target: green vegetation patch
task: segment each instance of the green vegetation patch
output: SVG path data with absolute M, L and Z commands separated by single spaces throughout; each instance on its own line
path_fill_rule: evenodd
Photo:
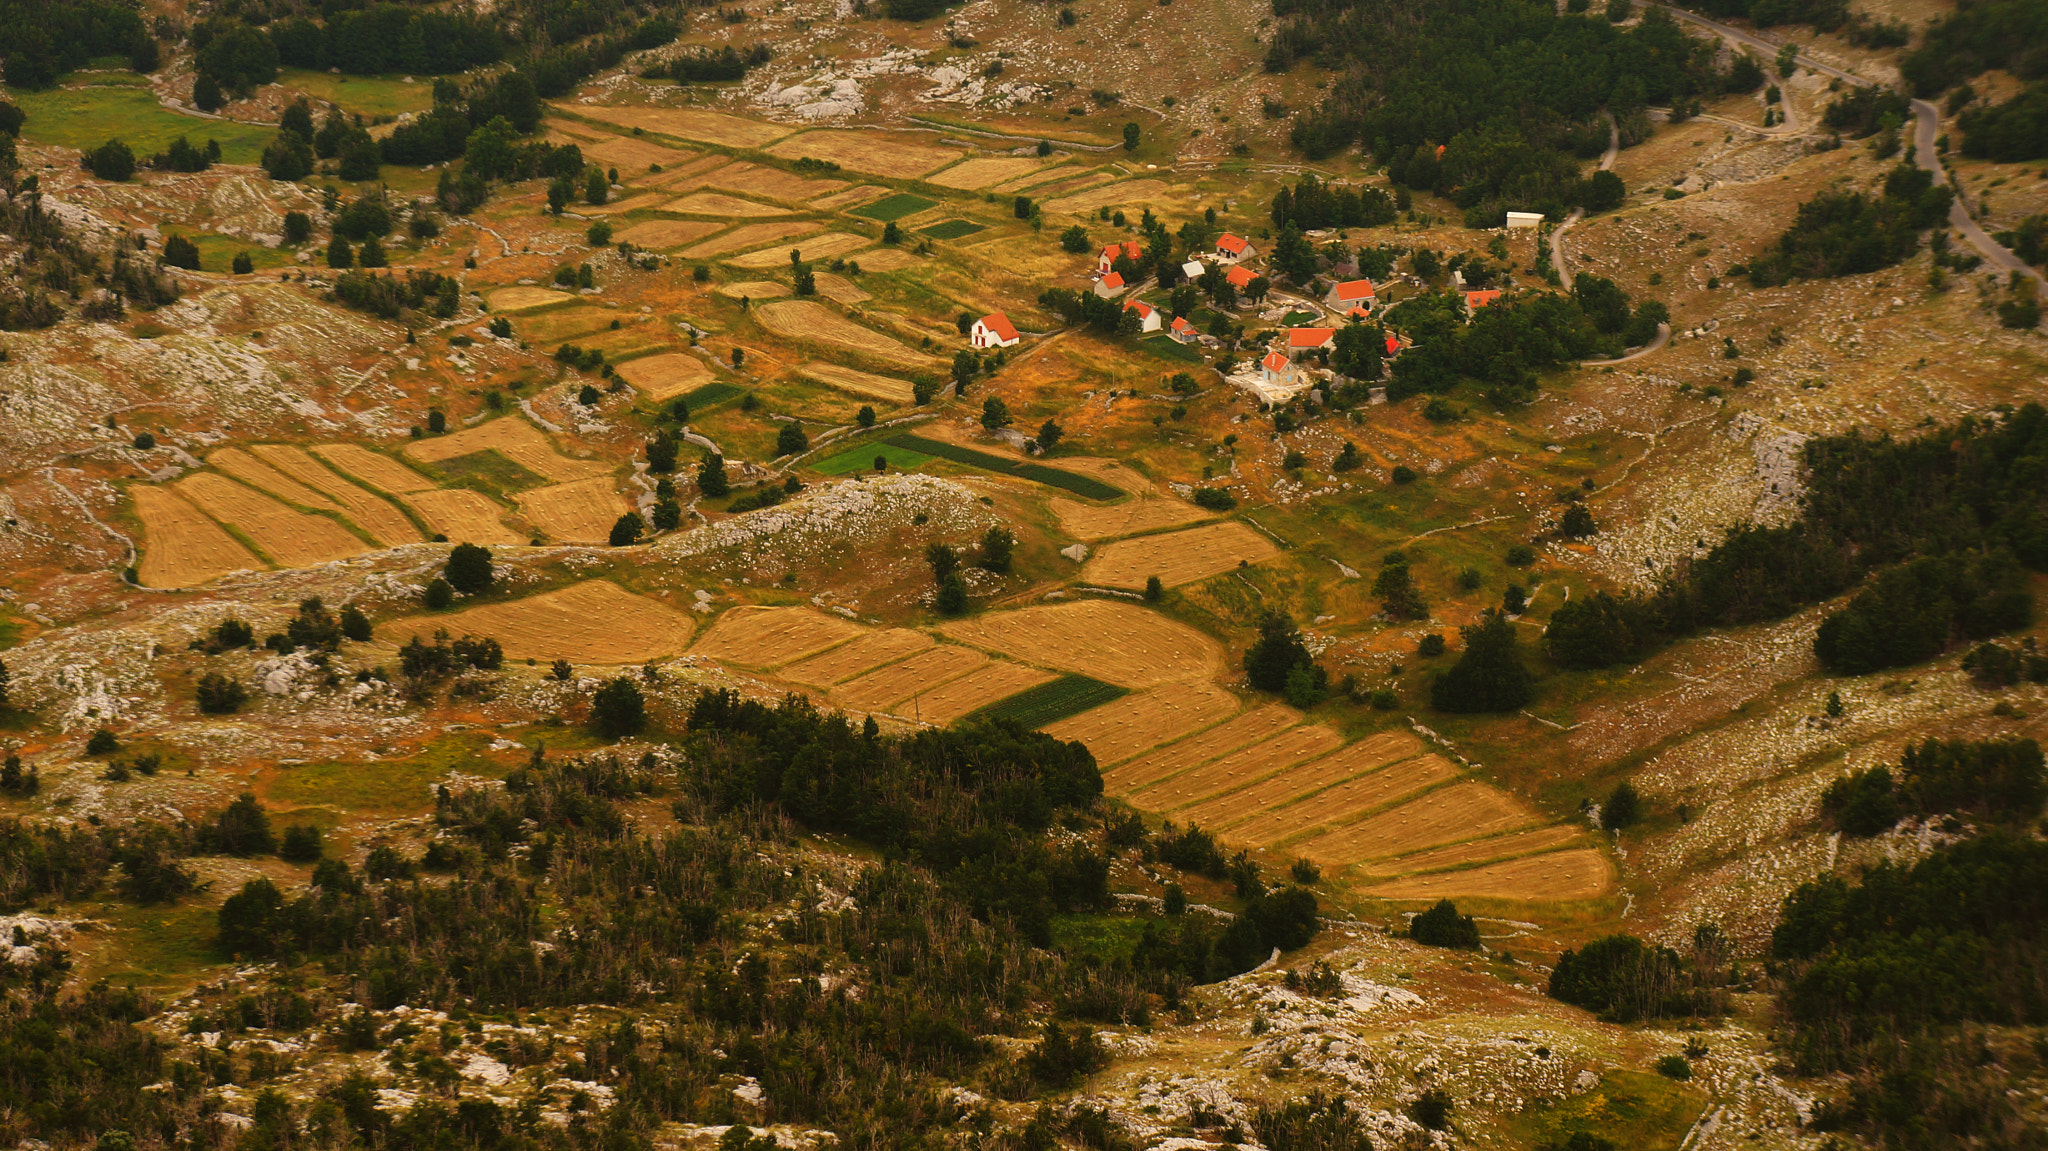
M 685 394 L 683 398 L 692 409 L 712 405 L 736 398 L 744 394 L 744 389 L 728 382 L 719 381 L 702 385 Z
M 1138 341 L 1139 345 L 1149 352 L 1161 358 L 1192 363 L 1203 363 L 1202 357 L 1197 347 L 1180 343 L 1163 334 L 1154 334 Z
M 30 143 L 87 150 L 116 137 L 127 143 L 140 162 L 169 147 L 178 136 L 185 136 L 193 145 L 203 147 L 207 138 L 219 141 L 224 163 L 255 164 L 276 130 L 272 125 L 253 125 L 181 115 L 164 108 L 147 88 L 119 86 L 95 86 L 11 93 L 9 98 L 27 114 L 21 137 Z
M 918 229 L 920 234 L 939 240 L 953 240 L 985 230 L 985 226 L 965 220 L 952 219 Z
M 372 117 L 382 116 L 395 117 L 406 112 L 424 112 L 433 106 L 432 85 L 416 81 L 408 82 L 398 78 L 354 76 L 297 69 L 284 69 L 279 72 L 278 83 L 305 93 L 316 100 L 337 104 L 346 111 Z
M 1107 915 L 1062 914 L 1051 917 L 1051 932 L 1054 948 L 1071 955 L 1088 955 L 1103 965 L 1129 961 L 1143 935 L 1146 922 L 1137 918 Z
M 928 462 L 934 457 L 920 452 L 886 443 L 873 443 L 845 450 L 811 466 L 813 470 L 826 475 L 843 475 L 872 468 L 876 457 L 883 457 L 893 469 L 912 470 Z
M 94 909 L 93 917 L 112 929 L 107 933 L 119 942 L 86 961 L 83 968 L 94 979 L 104 979 L 115 985 L 155 989 L 186 989 L 206 970 L 223 964 L 225 960 L 215 947 L 216 911 L 207 901 L 196 901 L 184 905 L 148 906 L 110 900 Z
M 1000 457 L 974 449 L 933 440 L 902 432 L 889 438 L 886 443 L 996 473 L 1015 476 L 1073 493 L 1087 499 L 1106 500 L 1118 498 L 1126 493 L 1110 485 L 1092 478 L 1038 464 Z
M 895 221 L 936 206 L 938 201 L 906 193 L 897 193 L 855 210 L 849 214 L 886 222 Z
M 201 269 L 208 272 L 230 274 L 235 255 L 246 253 L 250 258 L 254 274 L 296 266 L 291 252 L 265 247 L 242 238 L 209 234 L 180 233 L 191 241 L 199 252 Z
M 445 485 L 463 487 L 479 491 L 488 496 L 496 496 L 546 485 L 549 481 L 493 449 L 487 449 L 423 465 L 423 469 L 439 478 Z
M 1282 318 L 1283 325 L 1290 326 L 1297 326 L 1309 323 L 1320 318 L 1316 313 L 1305 311 L 1291 311 Z
M 1110 702 L 1128 693 L 1128 689 L 1076 674 L 1067 674 L 989 705 L 973 713 L 976 718 L 1009 719 L 1031 728 L 1039 728 Z
M 1533 1109 L 1518 1118 L 1517 1127 L 1524 1127 L 1519 1144 L 1561 1143 L 1581 1131 L 1613 1141 L 1617 1146 L 1647 1151 L 1677 1148 L 1706 1100 L 1704 1094 L 1656 1074 L 1614 1069 L 1606 1074 L 1596 1088 L 1550 1107 Z
M 424 811 L 434 804 L 433 786 L 460 764 L 475 765 L 461 744 L 442 743 L 413 758 L 366 762 L 324 762 L 282 768 L 265 791 L 265 798 L 272 807 L 322 807 L 337 811 Z M 382 637 L 401 644 L 411 637 L 391 636 Z

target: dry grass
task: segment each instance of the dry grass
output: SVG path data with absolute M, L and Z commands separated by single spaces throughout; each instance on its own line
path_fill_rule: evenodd
M 1009 194 L 1031 190 L 1036 197 L 1066 195 L 1083 188 L 1110 182 L 1116 178 L 1114 173 L 1100 169 L 1083 171 L 1068 169 L 1036 171 L 1005 182 L 991 189 L 1000 194 Z
M 1169 197 L 1170 187 L 1160 180 L 1139 179 L 1104 185 L 1043 202 L 1043 210 L 1048 217 L 1058 214 L 1086 215 L 1106 206 L 1122 209 L 1135 219 L 1146 206 L 1164 205 Z
M 342 508 L 351 521 L 384 546 L 399 546 L 424 539 L 415 525 L 391 502 L 349 481 L 299 447 L 288 445 L 255 445 L 251 451 L 279 471 L 326 495 Z
M 662 402 L 685 393 L 713 379 L 716 374 L 701 358 L 692 353 L 675 352 L 644 357 L 619 364 L 614 371 L 627 383 L 653 400 Z
M 492 604 L 441 615 L 415 617 L 379 625 L 378 632 L 388 643 L 401 644 L 415 635 L 427 640 L 439 628 L 457 637 L 465 634 L 498 639 L 509 658 L 550 661 L 561 658 L 575 664 L 630 665 L 681 653 L 687 648 L 693 628 L 689 617 L 656 601 L 629 593 L 609 581 L 593 580 L 518 600 Z
M 1162 812 L 1180 808 L 1221 793 L 1231 792 L 1291 766 L 1328 753 L 1342 746 L 1342 737 L 1335 730 L 1319 725 L 1303 725 L 1288 730 L 1208 763 L 1174 775 L 1129 796 L 1133 804 Z
M 863 629 L 854 623 L 806 608 L 740 606 L 725 612 L 695 646 L 694 653 L 745 667 L 773 667 L 808 657 L 862 634 Z
M 467 490 L 431 490 L 407 493 L 403 498 L 438 535 L 445 536 L 448 543 L 471 543 L 485 545 L 515 545 L 527 542 L 527 538 L 504 525 L 498 518 L 502 509 L 482 494 Z
M 378 489 L 395 494 L 404 494 L 429 490 L 436 486 L 433 480 L 387 457 L 352 444 L 317 445 L 311 450 L 322 459 L 350 476 Z
M 586 215 L 607 216 L 618 215 L 638 211 L 654 210 L 674 197 L 666 193 L 652 191 L 609 201 L 602 205 L 582 205 L 580 211 Z
M 1149 786 L 1156 782 L 1262 739 L 1268 739 L 1299 723 L 1302 717 L 1298 711 L 1276 704 L 1269 704 L 1240 715 L 1228 722 L 1166 745 L 1145 758 L 1122 764 L 1105 774 L 1106 789 L 1113 794 L 1122 794 Z
M 1125 687 L 1140 688 L 1196 678 L 1212 678 L 1224 668 L 1222 646 L 1197 630 L 1140 607 L 1098 599 L 1064 604 L 1036 606 L 948 623 L 941 630 L 949 637 L 1042 666 L 1083 674 Z
M 551 485 L 521 493 L 517 498 L 522 514 L 553 541 L 596 544 L 607 541 L 611 527 L 628 508 L 609 477 L 599 476 L 582 480 Z
M 899 405 L 913 403 L 915 390 L 908 381 L 873 374 L 822 362 L 807 362 L 795 369 L 798 374 L 811 378 L 836 389 L 860 396 L 879 399 Z
M 911 696 L 932 690 L 948 680 L 975 670 L 990 662 L 988 657 L 979 651 L 956 645 L 939 645 L 921 653 L 840 684 L 832 693 L 833 703 L 853 710 L 883 711 L 900 702 L 907 711 L 911 706 Z
M 616 310 L 581 304 L 534 315 L 519 322 L 516 327 L 516 334 L 537 348 L 550 351 L 557 345 L 593 333 L 608 331 L 612 320 L 617 319 L 623 324 L 628 318 Z
M 920 694 L 915 698 L 913 716 L 927 723 L 949 724 L 983 707 L 1054 679 L 1049 672 L 1004 660 L 994 660 L 984 666 Z
M 1584 835 L 1578 828 L 1568 825 L 1555 825 L 1519 832 L 1494 836 L 1388 859 L 1373 860 L 1365 868 L 1379 874 L 1393 876 L 1468 867 L 1549 851 L 1580 840 Z
M 1264 845 L 1278 843 L 1320 827 L 1354 818 L 1430 788 L 1457 779 L 1458 768 L 1440 755 L 1429 754 L 1340 782 L 1304 800 L 1269 810 L 1261 810 L 1233 829 L 1233 836 Z
M 649 186 L 669 188 L 674 192 L 702 186 L 704 174 L 723 168 L 731 163 L 727 156 L 714 153 L 701 156 L 696 159 L 660 173 L 651 174 L 638 182 Z
M 211 520 L 175 494 L 158 486 L 137 484 L 128 489 L 143 528 L 142 551 L 137 574 L 140 582 L 149 587 L 181 588 L 195 586 L 236 570 L 263 570 L 267 565 Z
M 799 248 L 805 260 L 815 262 L 856 251 L 873 243 L 870 238 L 842 232 L 829 232 L 805 238 Z M 771 249 L 739 256 L 725 262 L 737 268 L 758 269 L 788 266 L 787 250 Z
M 892 628 L 871 632 L 815 658 L 785 668 L 778 673 L 780 678 L 810 687 L 826 688 L 882 666 L 930 648 L 935 642 L 923 632 L 906 628 Z
M 604 166 L 620 168 L 621 183 L 632 183 L 634 175 L 645 172 L 654 164 L 660 164 L 665 169 L 684 163 L 696 156 L 695 152 L 666 147 L 640 139 L 614 136 L 592 145 L 582 145 L 582 151 L 586 159 Z
M 863 254 L 858 261 L 866 271 L 883 272 L 891 272 L 914 266 L 922 262 L 922 258 L 908 251 L 890 248 L 884 248 Z
M 1214 683 L 1196 681 L 1166 685 L 1129 695 L 1046 727 L 1045 731 L 1062 740 L 1084 742 L 1102 765 L 1116 763 L 1191 732 L 1199 731 L 1232 715 L 1239 705 L 1236 697 Z
M 859 185 L 812 201 L 811 206 L 816 209 L 836 211 L 848 207 L 867 203 L 889 193 L 891 189 L 882 186 L 866 185 Z
M 773 281 L 740 281 L 720 285 L 716 290 L 721 295 L 734 299 L 765 300 L 786 297 L 792 293 L 789 287 Z
M 546 306 L 575 298 L 571 294 L 544 288 L 520 285 L 495 289 L 488 294 L 487 301 L 492 311 L 498 313 L 513 312 Z
M 224 448 L 207 457 L 208 464 L 235 478 L 301 507 L 327 511 L 341 511 L 340 507 L 324 495 L 298 482 L 241 448 Z
M 651 250 L 666 250 L 694 242 L 719 231 L 726 225 L 722 222 L 657 219 L 636 223 L 616 233 L 613 241 L 631 243 L 636 247 Z
M 870 294 L 857 286 L 850 280 L 836 274 L 821 271 L 814 274 L 817 292 L 827 299 L 844 306 L 850 306 L 873 298 Z
M 916 178 L 962 155 L 959 150 L 929 143 L 929 136 L 862 130 L 812 130 L 784 140 L 766 150 L 771 154 L 790 159 L 810 157 L 835 162 L 848 170 L 895 178 Z
M 545 434 L 517 416 L 506 416 L 454 433 L 415 442 L 404 449 L 406 455 L 425 462 L 439 462 L 485 450 L 494 450 L 535 474 L 560 483 L 602 476 L 610 470 L 604 463 L 562 456 Z
M 999 183 L 1035 173 L 1039 168 L 1058 162 L 1031 157 L 972 157 L 925 178 L 931 183 L 945 187 L 974 191 Z
M 1109 538 L 1178 525 L 1207 518 L 1212 514 L 1190 504 L 1173 498 L 1144 497 L 1115 505 L 1093 505 L 1056 496 L 1048 502 L 1062 531 L 1076 539 L 1086 541 Z
M 844 189 L 848 184 L 841 180 L 807 178 L 789 172 L 744 161 L 737 161 L 704 175 L 703 184 L 743 194 L 756 195 L 807 206 Z
M 252 488 L 212 473 L 194 473 L 172 485 L 179 495 L 215 519 L 236 528 L 276 563 L 288 567 L 307 567 L 359 554 L 369 548 L 333 519 L 294 510 Z
M 909 365 L 922 366 L 933 362 L 932 358 L 916 352 L 894 339 L 847 319 L 828 307 L 809 300 L 786 300 L 761 305 L 752 309 L 753 315 L 768 330 L 785 338 L 831 345 L 860 353 Z
M 1421 747 L 1419 739 L 1402 732 L 1387 732 L 1368 737 L 1321 758 L 1229 794 L 1207 800 L 1186 812 L 1187 820 L 1217 829 L 1257 816 L 1271 814 L 1331 786 L 1415 754 Z M 1277 837 L 1252 840 L 1261 843 L 1277 841 Z
M 1510 795 L 1488 785 L 1468 780 L 1427 792 L 1419 798 L 1310 839 L 1297 846 L 1302 855 L 1329 866 L 1341 866 L 1362 860 L 1409 852 L 1492 833 L 1516 830 L 1540 821 L 1536 813 Z
M 1409 877 L 1365 888 L 1363 893 L 1376 898 L 1432 901 L 1444 898 L 1495 898 L 1532 901 L 1564 901 L 1590 899 L 1611 893 L 1615 882 L 1614 866 L 1604 853 L 1590 848 L 1547 853 L 1459 871 Z
M 1149 577 L 1158 576 L 1166 587 L 1179 586 L 1278 556 L 1279 550 L 1269 539 L 1239 521 L 1227 521 L 1191 529 L 1116 541 L 1100 548 L 1083 566 L 1082 580 L 1104 586 L 1137 588 L 1145 586 Z
M 736 218 L 783 216 L 793 214 L 791 209 L 744 199 L 716 192 L 698 191 L 681 197 L 668 203 L 663 210 L 672 213 Z
M 577 105 L 556 110 L 632 129 L 636 127 L 644 131 L 676 138 L 744 148 L 760 148 L 787 135 L 793 130 L 780 125 L 691 108 L 660 108 L 625 106 Z
M 680 255 L 685 258 L 694 259 L 740 251 L 804 235 L 821 229 L 823 225 L 804 221 L 744 225 L 722 235 L 684 250 Z

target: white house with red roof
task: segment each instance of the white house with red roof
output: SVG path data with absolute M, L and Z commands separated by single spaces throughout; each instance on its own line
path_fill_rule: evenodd
M 1376 291 L 1372 282 L 1367 278 L 1339 282 L 1332 287 L 1325 300 L 1327 306 L 1341 313 L 1348 314 L 1358 309 L 1370 310 L 1376 302 Z
M 1158 309 L 1141 301 L 1131 300 L 1124 305 L 1125 310 L 1136 312 L 1141 320 L 1141 332 L 1148 333 L 1160 331 L 1164 319 Z
M 1246 240 L 1233 234 L 1226 233 L 1217 240 L 1216 248 L 1217 258 L 1221 263 L 1236 264 L 1257 255 L 1256 249 Z
M 1142 258 L 1142 247 L 1137 241 L 1127 241 L 1122 243 L 1109 245 L 1100 250 L 1097 271 L 1104 274 L 1112 271 L 1115 261 L 1120 257 L 1127 257 L 1135 262 Z
M 1014 326 L 1004 313 L 996 312 L 974 321 L 969 333 L 971 345 L 975 348 L 1008 348 L 1020 342 L 1021 338 Z
M 1298 369 L 1290 358 L 1275 349 L 1269 352 L 1259 363 L 1261 383 L 1268 388 L 1279 389 L 1292 388 L 1297 382 Z
M 1246 290 L 1252 281 L 1257 278 L 1256 274 L 1250 269 L 1239 266 L 1233 266 L 1225 272 L 1225 280 L 1241 293 Z
M 1122 276 L 1118 273 L 1112 271 L 1105 274 L 1096 282 L 1093 291 L 1096 296 L 1106 299 L 1112 299 L 1122 294 L 1127 287 Z
M 1196 342 L 1200 336 L 1197 330 L 1186 317 L 1176 317 L 1167 328 L 1169 336 L 1178 343 L 1189 344 Z
M 1334 348 L 1334 337 L 1337 329 L 1324 327 L 1297 327 L 1288 329 L 1288 352 L 1290 356 L 1299 356 L 1310 352 Z

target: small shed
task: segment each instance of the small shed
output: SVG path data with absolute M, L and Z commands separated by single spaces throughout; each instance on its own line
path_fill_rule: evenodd
M 1536 228 L 1542 223 L 1544 216 L 1541 212 L 1510 211 L 1506 213 L 1506 227 L 1510 229 L 1527 228 Z

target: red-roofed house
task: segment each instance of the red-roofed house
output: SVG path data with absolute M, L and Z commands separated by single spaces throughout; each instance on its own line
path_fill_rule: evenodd
M 1354 307 L 1347 314 L 1347 318 L 1353 322 L 1361 322 L 1370 318 L 1370 313 L 1365 307 Z
M 1242 293 L 1257 276 L 1250 269 L 1242 267 L 1231 267 L 1225 272 L 1225 280 Z
M 1184 344 L 1189 344 L 1197 341 L 1199 334 L 1195 327 L 1184 317 L 1176 317 L 1168 327 L 1168 335 L 1177 342 Z
M 1142 247 L 1137 241 L 1127 241 L 1120 244 L 1111 244 L 1101 250 L 1098 260 L 1098 272 L 1106 273 L 1111 271 L 1116 260 L 1121 256 L 1126 256 L 1134 261 L 1142 259 Z
M 1102 276 L 1097 282 L 1093 290 L 1096 296 L 1106 299 L 1113 298 L 1119 295 L 1124 291 L 1126 286 L 1122 276 L 1112 271 Z
M 1226 233 L 1218 239 L 1216 249 L 1219 262 L 1234 264 L 1257 255 L 1256 250 L 1248 241 L 1233 234 Z
M 1278 387 L 1288 387 L 1295 383 L 1296 369 L 1293 361 L 1276 350 L 1268 353 L 1260 362 L 1260 366 L 1262 382 L 1269 386 Z
M 1335 328 L 1307 327 L 1297 327 L 1288 330 L 1288 348 L 1290 355 L 1298 355 L 1311 351 L 1334 348 Z
M 1398 337 L 1390 334 L 1385 339 L 1385 347 L 1386 355 L 1391 356 L 1396 354 L 1399 350 L 1401 345 Z
M 1465 299 L 1468 310 L 1475 310 L 1481 307 L 1487 306 L 1499 299 L 1503 293 L 1499 290 L 1481 290 L 1465 292 Z
M 1156 332 L 1162 327 L 1162 317 L 1158 309 L 1142 302 L 1133 300 L 1124 304 L 1125 310 L 1134 311 L 1139 315 L 1141 322 L 1141 332 Z
M 1326 297 L 1326 304 L 1332 309 L 1346 313 L 1361 308 L 1369 310 L 1376 303 L 1376 290 L 1370 279 L 1355 279 L 1335 284 Z
M 1003 313 L 996 312 L 976 320 L 970 329 L 970 342 L 974 348 L 1007 348 L 1019 343 L 1021 338 L 1014 326 Z

